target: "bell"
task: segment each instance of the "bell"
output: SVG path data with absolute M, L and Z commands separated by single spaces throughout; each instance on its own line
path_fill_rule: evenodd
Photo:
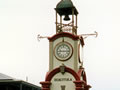
M 64 19 L 65 21 L 69 21 L 70 20 L 69 15 L 65 15 Z

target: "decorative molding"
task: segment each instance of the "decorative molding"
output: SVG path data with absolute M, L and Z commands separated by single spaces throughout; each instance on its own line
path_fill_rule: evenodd
M 86 75 L 84 69 L 85 68 L 80 68 L 80 69 L 77 74 L 75 71 L 68 67 L 64 66 L 65 73 L 66 72 L 67 72 L 73 75 L 75 79 L 76 80 L 72 82 L 75 83 L 76 89 L 74 90 L 90 90 L 88 89 L 92 87 L 89 85 L 87 85 L 86 79 Z M 52 71 L 47 73 L 46 78 L 44 82 L 40 82 L 40 83 L 42 86 L 42 90 L 50 90 L 51 81 L 54 76 L 55 75 L 60 72 L 61 72 L 60 67 L 53 69 Z M 80 80 L 80 79 L 83 74 L 83 80 Z
M 55 36 L 49 37 L 48 36 L 48 40 L 52 42 L 53 41 L 61 37 L 68 37 L 74 40 L 78 40 L 79 38 L 80 37 L 71 33 L 66 32 L 62 32 L 60 33 L 53 35 Z
M 45 82 L 46 81 L 51 81 L 52 77 L 56 74 L 60 72 L 60 68 L 59 67 L 52 70 L 52 71 L 47 74 Z M 67 72 L 73 75 L 76 80 L 80 80 L 80 79 L 77 73 L 73 70 L 72 69 L 65 66 L 65 72 Z
M 87 80 L 85 70 L 84 72 L 84 68 L 80 68 L 82 69 L 79 69 L 78 73 L 79 77 L 82 77 L 83 75 L 83 79 L 86 83 L 87 85 Z

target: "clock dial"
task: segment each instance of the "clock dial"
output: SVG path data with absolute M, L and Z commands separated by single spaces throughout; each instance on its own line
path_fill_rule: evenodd
M 70 53 L 70 49 L 68 45 L 64 44 L 62 44 L 58 46 L 57 51 L 58 56 L 62 58 L 66 58 L 69 54 Z
M 55 56 L 57 59 L 62 61 L 67 60 L 71 57 L 72 53 L 72 47 L 69 43 L 65 42 L 60 42 L 62 43 L 57 44 L 54 51 L 55 55 Z

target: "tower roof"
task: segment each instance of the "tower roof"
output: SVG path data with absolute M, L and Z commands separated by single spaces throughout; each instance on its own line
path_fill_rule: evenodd
M 61 0 L 57 5 L 55 9 L 56 9 L 56 10 L 59 14 L 60 15 L 67 15 L 65 14 L 70 15 L 72 14 L 72 9 L 74 9 L 74 14 L 77 15 L 78 13 L 77 9 L 76 9 L 71 0 Z
M 62 0 L 57 4 L 57 8 L 69 8 L 73 7 L 73 4 L 71 0 Z

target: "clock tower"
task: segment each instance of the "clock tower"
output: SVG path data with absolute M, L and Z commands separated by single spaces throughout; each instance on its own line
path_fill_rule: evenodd
M 82 35 L 77 35 L 77 28 L 78 28 L 77 24 L 77 20 L 78 12 L 76 8 L 73 4 L 71 0 L 61 0 L 56 6 L 55 10 L 56 12 L 56 34 L 50 37 L 48 37 L 49 43 L 49 70 L 46 75 L 45 81 L 39 83 L 42 85 L 42 90 L 89 90 L 89 89 L 91 86 L 87 84 L 87 81 L 85 72 L 83 66 L 83 62 L 82 62 L 80 54 L 83 52 L 80 52 L 80 51 L 84 45 L 84 41 Z

